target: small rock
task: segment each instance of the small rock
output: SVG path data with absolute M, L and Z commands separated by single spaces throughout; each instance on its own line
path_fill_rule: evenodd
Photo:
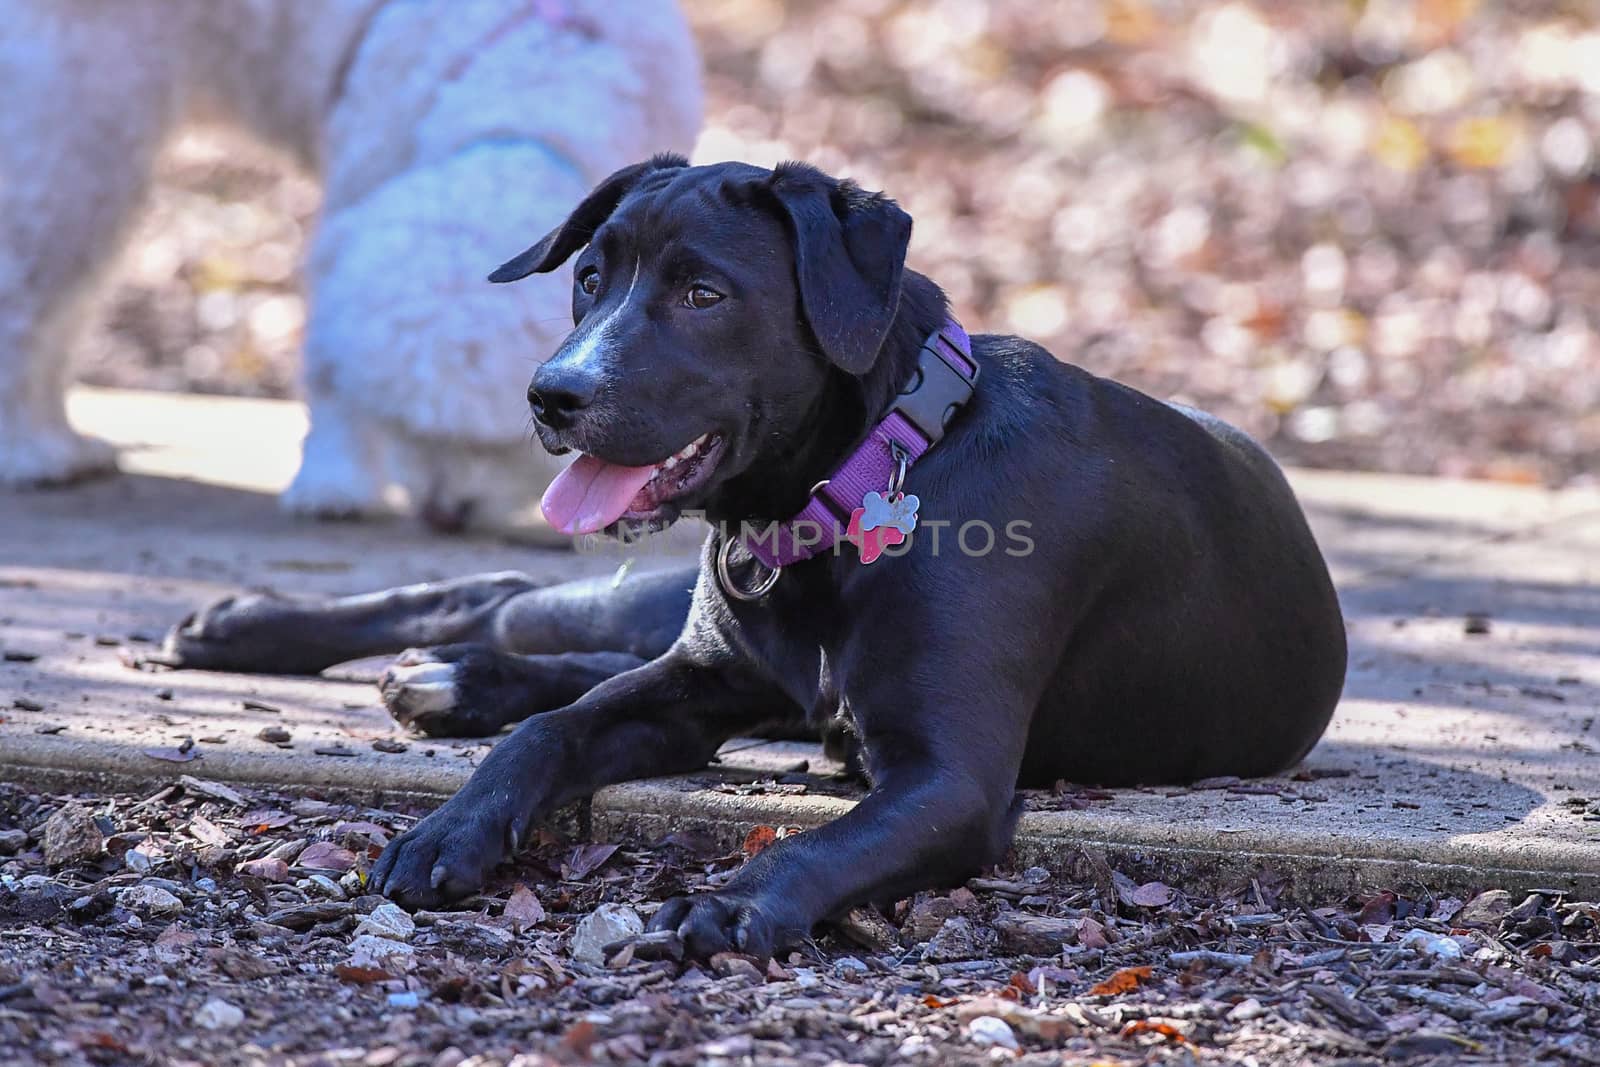
M 124 890 L 119 899 L 120 905 L 148 918 L 162 918 L 177 915 L 183 911 L 183 902 L 171 892 L 158 886 L 148 885 L 136 885 Z
M 433 929 L 443 946 L 459 953 L 481 958 L 496 958 L 508 952 L 516 944 L 516 936 L 508 930 L 482 922 L 468 921 L 435 922 Z
M 154 867 L 154 860 L 152 856 L 138 848 L 132 848 L 125 853 L 123 858 L 125 867 L 138 874 L 146 874 Z
M 822 979 L 812 968 L 798 967 L 794 971 L 794 982 L 800 988 L 805 989 L 816 988 L 822 984 Z
M 736 952 L 723 952 L 712 955 L 709 962 L 714 973 L 721 977 L 739 977 L 757 983 L 763 982 L 764 976 L 761 971 L 749 957 Z
M 1232 1021 L 1249 1021 L 1265 1015 L 1267 1011 L 1257 998 L 1246 998 L 1229 1010 L 1226 1017 Z
M 749 1057 L 754 1050 L 754 1041 L 749 1035 L 735 1035 L 728 1037 L 710 1041 L 700 1046 L 698 1051 L 702 1057 L 713 1059 L 737 1059 Z
M 958 910 L 956 903 L 946 896 L 931 896 L 915 902 L 906 918 L 902 932 L 909 943 L 916 944 L 926 942 L 936 935 L 946 920 L 956 914 Z
M 239 980 L 254 980 L 282 973 L 282 968 L 265 955 L 230 947 L 226 947 L 219 950 L 212 950 L 211 959 L 228 975 Z
M 1481 893 L 1466 904 L 1454 919 L 1454 923 L 1459 926 L 1485 928 L 1497 926 L 1513 907 L 1511 893 L 1505 890 L 1495 889 Z
M 946 920 L 937 933 L 928 943 L 923 953 L 923 960 L 936 963 L 973 959 L 982 954 L 975 931 L 970 921 L 964 917 L 957 916 Z
M 601 904 L 577 923 L 571 938 L 570 951 L 575 960 L 596 965 L 603 965 L 605 946 L 643 933 L 645 924 L 634 909 L 618 904 Z
M 115 906 L 115 897 L 107 890 L 102 890 L 94 894 L 81 896 L 67 906 L 68 913 L 76 922 L 88 922 L 112 911 Z
M 835 960 L 833 967 L 835 975 L 842 978 L 855 979 L 864 978 L 869 972 L 868 965 L 861 960 L 851 956 L 844 956 Z
M 299 884 L 314 888 L 323 896 L 336 900 L 345 900 L 348 895 L 341 885 L 326 875 L 320 874 L 311 874 Z
M 387 1001 L 389 1007 L 398 1010 L 413 1010 L 420 1006 L 420 996 L 415 992 L 397 992 L 388 994 Z
M 379 738 L 370 743 L 373 750 L 387 754 L 396 754 L 406 752 L 409 746 L 404 742 L 394 740 L 386 738 Z
M 268 725 L 257 732 L 257 738 L 265 742 L 276 744 L 288 743 L 292 736 L 289 730 L 279 725 Z
M 369 934 L 398 941 L 408 941 L 415 932 L 415 923 L 411 916 L 396 904 L 386 902 L 377 906 L 361 921 L 356 930 L 357 936 Z
M 1400 946 L 1415 949 L 1423 953 L 1443 959 L 1457 959 L 1462 957 L 1464 951 L 1459 942 L 1450 937 L 1419 929 L 1414 929 L 1407 932 L 1400 940 Z
M 241 1008 L 219 998 L 213 998 L 206 1001 L 194 1016 L 194 1023 L 201 1028 L 214 1031 L 234 1028 L 244 1022 L 245 1015 Z
M 1019 1044 L 1010 1026 L 1003 1019 L 990 1015 L 973 1018 L 967 1025 L 968 1038 L 977 1044 L 987 1046 L 996 1046 L 1015 1051 L 1019 1049 Z
M 289 881 L 289 865 L 283 860 L 269 855 L 247 861 L 239 866 L 238 872 L 243 875 L 256 878 L 269 883 L 283 883 Z
M 0 855 L 11 855 L 22 851 L 27 848 L 29 841 L 29 836 L 26 830 L 19 829 L 0 830 Z
M 415 949 L 407 943 L 370 934 L 364 934 L 354 937 L 350 944 L 351 954 L 349 962 L 352 966 L 394 971 L 410 968 Z
M 1464 622 L 1464 632 L 1469 635 L 1487 635 L 1491 633 L 1491 619 L 1487 614 L 1479 612 L 1467 613 Z
M 104 848 L 104 835 L 89 810 L 79 805 L 68 805 L 55 812 L 45 823 L 43 842 L 46 862 L 53 867 L 97 857 Z

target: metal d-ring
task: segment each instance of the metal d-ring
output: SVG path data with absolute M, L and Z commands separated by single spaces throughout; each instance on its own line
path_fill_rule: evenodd
M 884 499 L 891 500 L 901 492 L 910 460 L 909 454 L 898 440 L 890 440 L 891 454 L 897 465 Z
M 719 584 L 727 595 L 742 601 L 753 601 L 759 599 L 772 590 L 781 574 L 782 566 L 771 568 L 767 576 L 750 589 L 746 590 L 739 587 L 732 577 L 729 560 L 731 551 L 737 539 L 733 538 L 726 538 L 717 554 L 716 571 Z

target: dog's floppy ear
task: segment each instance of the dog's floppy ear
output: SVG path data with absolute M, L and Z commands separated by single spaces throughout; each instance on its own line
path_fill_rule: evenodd
M 810 327 L 828 359 L 851 374 L 861 374 L 871 366 L 883 344 L 898 307 L 903 272 L 913 220 L 890 198 L 866 191 L 849 181 L 837 181 L 804 164 L 784 164 L 775 170 L 770 187 L 789 219 L 795 245 L 796 267 L 801 302 Z
M 688 165 L 687 159 L 677 154 L 663 152 L 643 162 L 622 168 L 605 179 L 578 205 L 564 222 L 534 245 L 501 266 L 487 277 L 490 282 L 501 283 L 519 280 L 531 274 L 549 272 L 560 266 L 575 252 L 587 244 L 593 234 L 615 210 L 621 201 L 645 175 L 661 170 L 682 168 Z

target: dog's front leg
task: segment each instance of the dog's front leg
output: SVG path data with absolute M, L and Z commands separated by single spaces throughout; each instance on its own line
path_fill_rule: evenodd
M 868 900 L 896 898 L 918 889 L 954 882 L 1002 856 L 1011 833 L 1016 765 L 1001 754 L 970 747 L 964 751 L 931 752 L 899 762 L 881 774 L 872 791 L 850 812 L 822 828 L 779 841 L 748 862 L 722 891 L 672 899 L 652 918 L 652 930 L 677 930 L 690 953 L 704 957 L 730 948 L 763 958 L 807 936 L 815 923 Z M 983 760 L 991 754 L 998 767 Z
M 747 683 L 731 668 L 702 665 L 676 649 L 643 666 L 607 680 L 570 706 L 530 718 L 497 745 L 456 795 L 387 847 L 372 874 L 372 888 L 410 908 L 429 907 L 470 894 L 480 888 L 493 868 L 526 841 L 536 823 L 562 804 L 589 795 L 602 786 L 638 778 L 689 771 L 704 766 L 728 737 L 767 717 L 781 696 L 756 683 Z

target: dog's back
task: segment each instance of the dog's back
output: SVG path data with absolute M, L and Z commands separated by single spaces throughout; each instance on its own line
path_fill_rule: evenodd
M 972 426 L 953 437 L 1004 445 L 1004 457 L 968 458 L 972 466 L 1018 466 L 1020 481 L 990 522 L 1025 519 L 1047 566 L 1026 568 L 1022 581 L 1053 580 L 1078 613 L 1034 720 L 1022 776 L 1024 784 L 1046 784 L 1060 777 L 1110 784 L 1273 773 L 1301 759 L 1326 729 L 1342 688 L 1347 655 L 1342 616 L 1325 563 L 1286 478 L 1265 451 L 1242 431 L 1206 413 L 1160 401 L 1057 360 L 1037 346 L 1014 338 L 975 338 L 985 375 Z M 1186 728 L 1176 737 L 1169 727 L 1175 716 Z

